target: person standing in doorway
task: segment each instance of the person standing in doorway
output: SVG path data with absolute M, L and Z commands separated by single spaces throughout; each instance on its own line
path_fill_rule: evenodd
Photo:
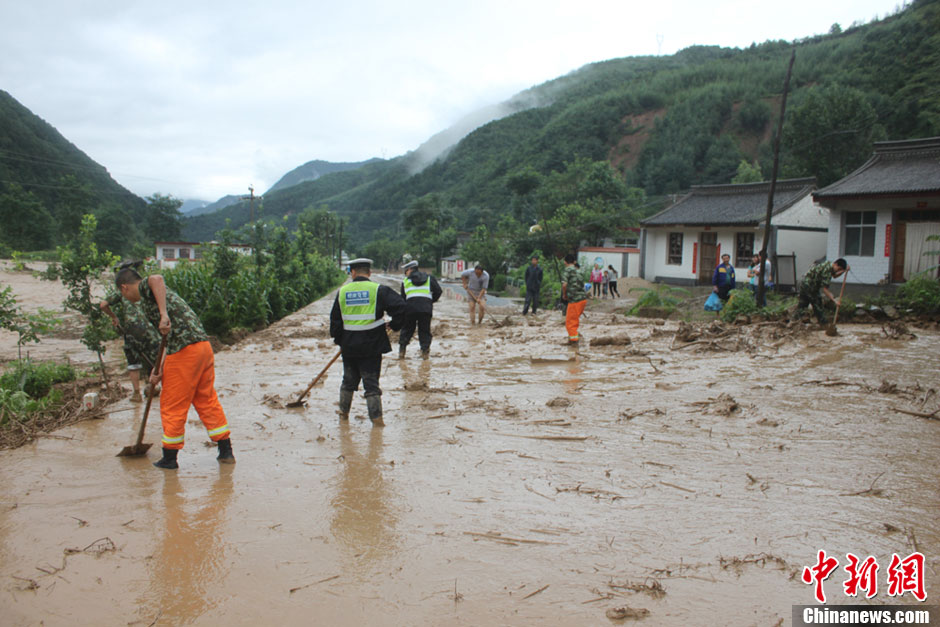
M 523 315 L 527 315 L 531 303 L 532 314 L 536 315 L 539 302 L 539 297 L 543 279 L 543 270 L 539 265 L 539 257 L 533 254 L 530 264 L 526 269 L 525 274 L 525 279 L 526 293 L 523 311 Z
M 713 288 L 713 292 L 717 293 L 719 298 L 723 301 L 728 301 L 730 291 L 735 288 L 735 276 L 734 267 L 730 262 L 730 254 L 723 254 L 721 257 L 721 262 L 715 269 L 712 280 Z

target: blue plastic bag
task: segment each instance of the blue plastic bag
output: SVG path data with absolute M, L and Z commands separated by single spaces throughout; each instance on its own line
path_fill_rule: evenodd
M 716 292 L 712 292 L 709 296 L 704 305 L 704 310 L 717 312 L 722 310 L 723 304 L 721 300 Z

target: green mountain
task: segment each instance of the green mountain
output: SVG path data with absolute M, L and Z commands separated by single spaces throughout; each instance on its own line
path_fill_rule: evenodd
M 135 225 L 144 222 L 147 214 L 147 203 L 114 181 L 103 166 L 99 165 L 66 139 L 53 127 L 27 109 L 5 91 L 0 90 L 0 225 L 0 247 L 21 250 L 45 249 L 60 244 L 77 231 L 83 213 L 95 213 L 99 221 L 99 243 L 114 252 L 128 252 L 140 236 Z
M 432 162 L 420 151 L 269 192 L 255 211 L 256 218 L 292 220 L 307 207 L 324 208 L 348 220 L 347 232 L 353 248 L 400 227 L 401 212 L 432 193 L 435 202 L 454 211 L 459 229 L 472 230 L 481 222 L 490 226 L 514 205 L 509 183 L 521 173 L 533 171 L 546 177 L 578 159 L 611 162 L 629 186 L 643 189 L 650 200 L 643 211 L 657 211 L 665 197 L 695 184 L 728 183 L 743 160 L 758 164 L 764 177 L 769 178 L 774 134 L 788 61 L 796 50 L 781 153 L 781 176 L 816 176 L 823 185 L 851 171 L 868 157 L 874 140 L 940 136 L 940 1 L 919 0 L 889 18 L 843 30 L 837 24 L 826 34 L 791 42 L 770 41 L 743 49 L 695 46 L 670 56 L 623 58 L 596 63 L 523 92 L 507 103 L 510 114 L 476 128 Z M 248 203 L 239 203 L 210 215 L 186 220 L 183 234 L 189 239 L 208 240 L 227 223 L 235 229 L 249 220 Z M 519 209 L 516 217 L 529 224 L 535 215 Z
M 346 162 L 331 162 L 320 160 L 310 161 L 290 171 L 279 179 L 265 194 L 269 194 L 274 191 L 284 189 L 308 181 L 314 181 L 327 174 L 357 169 L 378 159 L 374 158 L 366 161 L 350 163 Z

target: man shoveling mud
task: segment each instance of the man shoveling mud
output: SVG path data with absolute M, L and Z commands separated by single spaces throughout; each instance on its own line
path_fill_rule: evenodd
M 161 415 L 164 435 L 162 439 L 163 457 L 153 465 L 165 469 L 178 469 L 177 455 L 184 445 L 185 425 L 190 405 L 194 406 L 211 439 L 218 444 L 218 461 L 222 463 L 235 463 L 227 420 L 214 388 L 214 354 L 205 331 L 195 313 L 181 297 L 166 286 L 162 276 L 150 275 L 145 281 L 133 268 L 127 267 L 118 272 L 115 280 L 117 288 L 123 297 L 133 303 L 139 303 L 147 319 L 163 335 L 167 337 L 166 356 L 162 364 L 156 363 L 149 382 L 154 387 L 162 380 Z
M 469 303 L 469 309 L 471 325 L 475 324 L 481 324 L 484 318 L 485 313 L 486 293 L 488 288 L 490 276 L 481 265 L 476 265 L 474 269 L 465 271 L 461 275 L 463 287 L 467 292 L 470 298 Z M 479 305 L 479 317 L 475 322 L 475 310 L 477 305 Z
M 839 258 L 834 262 L 824 261 L 812 267 L 804 276 L 799 287 L 799 300 L 795 317 L 800 318 L 804 313 L 807 306 L 812 305 L 814 314 L 821 326 L 826 323 L 825 316 L 823 312 L 823 301 L 820 293 L 820 289 L 830 301 L 838 305 L 841 297 L 837 299 L 828 289 L 832 279 L 841 276 L 850 269 L 844 258 Z
M 417 261 L 411 261 L 401 267 L 406 275 L 401 286 L 401 295 L 406 304 L 406 310 L 405 321 L 399 337 L 399 359 L 404 358 L 407 347 L 417 328 L 420 348 L 423 359 L 428 359 L 432 340 L 431 323 L 433 312 L 433 304 L 439 300 L 442 294 L 442 289 L 434 277 L 419 270 Z
M 580 339 L 579 330 L 580 318 L 584 311 L 587 300 L 587 296 L 583 287 L 583 281 L 576 263 L 576 259 L 573 254 L 569 254 L 564 257 L 565 269 L 562 280 L 562 291 L 561 295 L 562 301 L 567 302 L 566 311 L 566 321 L 565 325 L 568 333 L 568 344 L 576 347 Z
M 382 354 L 392 351 L 386 330 L 385 313 L 391 315 L 391 322 L 387 325 L 393 330 L 401 330 L 406 309 L 404 300 L 392 288 L 370 281 L 372 259 L 359 258 L 349 262 L 351 281 L 340 288 L 330 314 L 330 335 L 340 347 L 344 366 L 343 379 L 340 390 L 339 415 L 341 420 L 348 420 L 353 394 L 359 388 L 360 379 L 364 386 L 369 418 L 374 426 L 384 426 L 379 379 L 381 372 Z

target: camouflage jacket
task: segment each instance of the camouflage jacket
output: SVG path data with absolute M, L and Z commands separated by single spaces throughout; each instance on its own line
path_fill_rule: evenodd
M 800 290 L 815 293 L 824 288 L 828 288 L 831 282 L 832 276 L 832 262 L 828 261 L 824 261 L 810 268 L 804 276 L 801 283 Z
M 566 294 L 566 301 L 573 303 L 579 302 L 586 299 L 587 295 L 584 289 L 584 281 L 579 270 L 573 266 L 569 266 L 565 268 L 562 277 L 563 283 L 567 283 Z
M 166 291 L 166 308 L 171 324 L 171 330 L 167 340 L 166 355 L 173 354 L 192 344 L 204 341 L 208 341 L 208 337 L 198 317 L 188 304 L 175 292 L 167 286 Z M 139 285 L 139 289 L 141 297 L 140 304 L 148 320 L 154 327 L 158 327 L 160 320 L 160 311 L 146 277 Z

